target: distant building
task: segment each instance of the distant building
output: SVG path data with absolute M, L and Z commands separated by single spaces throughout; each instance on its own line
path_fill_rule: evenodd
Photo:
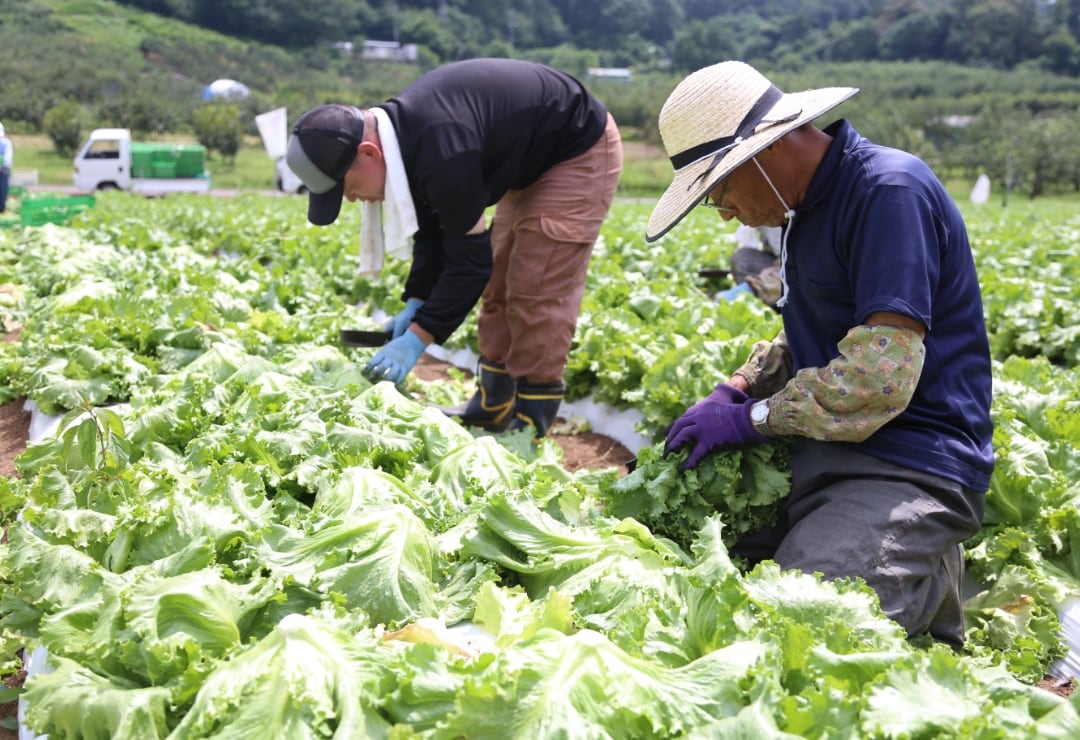
M 588 68 L 586 71 L 588 77 L 595 78 L 612 79 L 628 81 L 633 77 L 630 68 Z
M 363 60 L 413 64 L 418 62 L 418 52 L 416 44 L 403 44 L 391 41 L 379 41 L 365 40 L 362 55 Z
M 946 115 L 941 120 L 945 125 L 956 128 L 962 128 L 971 124 L 974 120 L 974 116 L 970 115 L 957 114 L 953 115 Z
M 354 49 L 354 44 L 350 41 L 339 41 L 331 43 L 331 48 L 336 51 L 339 51 L 343 56 L 352 57 Z

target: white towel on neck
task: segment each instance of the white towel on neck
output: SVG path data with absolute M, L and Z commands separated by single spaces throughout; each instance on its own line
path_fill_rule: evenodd
M 382 202 L 362 201 L 360 232 L 360 275 L 366 277 L 378 275 L 382 268 L 386 254 L 401 259 L 411 254 L 412 237 L 418 229 L 416 215 L 395 130 L 388 116 L 381 108 L 375 107 L 370 109 L 374 116 L 386 167 L 384 198 Z

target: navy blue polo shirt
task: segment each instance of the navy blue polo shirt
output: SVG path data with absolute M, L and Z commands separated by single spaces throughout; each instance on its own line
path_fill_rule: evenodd
M 838 355 L 837 345 L 849 330 L 876 312 L 891 312 L 914 318 L 926 327 L 926 357 L 922 375 L 908 408 L 862 443 L 850 443 L 863 452 L 903 466 L 945 477 L 978 492 L 987 491 L 993 467 L 991 404 L 992 374 L 980 289 L 965 225 L 954 202 L 926 163 L 909 153 L 873 144 L 842 120 L 824 130 L 834 137 L 790 226 L 786 275 L 790 293 L 782 315 L 795 369 L 825 366 Z

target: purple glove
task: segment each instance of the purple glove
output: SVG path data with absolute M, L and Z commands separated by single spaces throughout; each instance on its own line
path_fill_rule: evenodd
M 710 395 L 687 410 L 672 426 L 668 433 L 665 448 L 665 455 L 689 443 L 693 443 L 694 447 L 686 460 L 679 465 L 679 470 L 694 469 L 709 452 L 770 441 L 755 429 L 750 419 L 750 406 L 757 401 L 733 387 L 721 384 Z

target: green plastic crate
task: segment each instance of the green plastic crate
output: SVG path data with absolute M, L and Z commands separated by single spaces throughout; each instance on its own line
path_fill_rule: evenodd
M 206 168 L 205 164 L 206 152 L 205 147 L 198 145 L 182 145 L 178 151 L 176 165 L 178 177 L 200 177 L 204 175 Z
M 39 226 L 47 223 L 62 224 L 75 215 L 84 211 L 94 206 L 96 202 L 94 195 L 60 196 L 51 196 L 47 195 L 23 199 L 20 204 L 20 219 L 23 226 Z
M 154 178 L 177 178 L 177 163 L 168 161 L 156 161 L 151 163 L 151 171 Z
M 178 178 L 199 177 L 205 172 L 206 149 L 201 145 L 144 143 L 132 143 L 131 148 L 132 163 L 131 168 L 132 176 L 140 178 Z

